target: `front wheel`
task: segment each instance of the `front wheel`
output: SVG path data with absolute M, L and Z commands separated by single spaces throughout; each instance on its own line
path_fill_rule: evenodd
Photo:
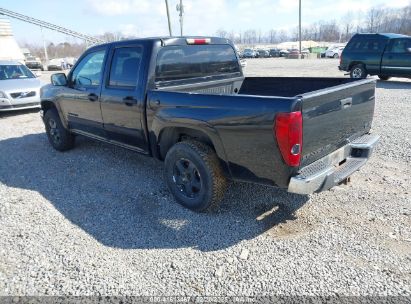
M 60 151 L 65 151 L 71 149 L 74 145 L 74 137 L 69 131 L 65 129 L 61 121 L 56 109 L 52 108 L 47 111 L 44 116 L 44 120 L 46 132 L 49 141 L 53 148 Z
M 362 79 L 367 77 L 367 72 L 364 66 L 365 65 L 359 64 L 352 67 L 350 73 L 350 77 L 356 79 Z
M 205 144 L 195 141 L 185 141 L 175 144 L 168 152 L 165 159 L 165 177 L 167 185 L 171 192 L 179 203 L 185 207 L 194 211 L 203 211 L 216 207 L 223 197 L 226 189 L 226 180 L 217 155 L 211 147 Z
M 339 55 L 337 53 L 333 55 L 333 58 L 339 58 Z

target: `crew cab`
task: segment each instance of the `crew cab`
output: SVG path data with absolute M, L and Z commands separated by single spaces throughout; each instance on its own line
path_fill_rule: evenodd
M 369 75 L 377 75 L 382 80 L 387 80 L 391 77 L 400 77 L 411 78 L 411 37 L 406 35 L 386 33 L 379 34 L 355 34 L 344 49 L 341 55 L 339 69 L 342 71 L 349 71 L 351 78 L 365 78 Z
M 348 78 L 244 77 L 238 57 L 233 45 L 229 40 L 221 38 L 166 37 L 113 42 L 92 47 L 83 54 L 68 74 L 60 73 L 52 75 L 50 84 L 42 88 L 41 101 L 43 119 L 50 144 L 57 150 L 64 151 L 73 148 L 76 135 L 81 135 L 129 149 L 165 161 L 165 182 L 178 202 L 194 211 L 202 211 L 217 205 L 224 195 L 228 179 L 260 183 L 283 188 L 293 193 L 306 194 L 326 190 L 344 181 L 368 160 L 378 139 L 377 135 L 369 134 L 374 110 L 375 80 L 353 80 Z

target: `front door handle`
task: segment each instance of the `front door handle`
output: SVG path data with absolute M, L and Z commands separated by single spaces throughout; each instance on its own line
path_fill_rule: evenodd
M 137 101 L 134 97 L 130 96 L 126 96 L 128 97 L 123 98 L 123 103 L 124 101 L 125 105 L 130 106 L 132 106 L 136 104 L 137 102 Z
M 98 100 L 98 96 L 95 94 L 94 93 L 91 93 L 88 95 L 88 99 L 93 102 L 97 101 Z

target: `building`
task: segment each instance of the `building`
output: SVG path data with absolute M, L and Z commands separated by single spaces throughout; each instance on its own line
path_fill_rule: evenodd
M 9 20 L 4 18 L 0 18 L 0 60 L 12 60 L 19 61 L 23 63 L 25 58 L 23 54 L 14 37 L 12 30 L 11 25 Z

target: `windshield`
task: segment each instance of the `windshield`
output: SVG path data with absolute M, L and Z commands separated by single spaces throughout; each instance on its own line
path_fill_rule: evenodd
M 0 80 L 18 79 L 35 78 L 35 76 L 26 66 L 22 65 L 15 65 L 9 64 L 11 65 L 0 65 Z
M 200 77 L 206 77 L 215 76 L 220 77 L 224 75 L 240 74 L 241 72 L 234 49 L 229 45 L 191 45 L 187 46 L 175 46 L 165 47 L 160 50 L 157 58 L 156 75 L 156 82 L 163 81 L 168 81 L 184 79 L 192 79 Z

